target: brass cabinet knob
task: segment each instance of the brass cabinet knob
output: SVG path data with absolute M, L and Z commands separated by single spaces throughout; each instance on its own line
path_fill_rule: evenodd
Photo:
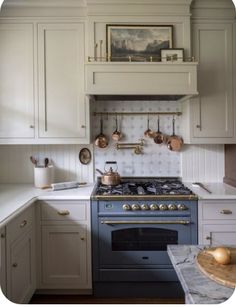
M 85 239 L 84 237 L 80 237 L 80 238 L 83 242 Z
M 185 204 L 180 204 L 176 207 L 178 207 L 178 210 L 187 210 L 187 208 Z
M 23 220 L 21 224 L 20 223 L 20 228 L 22 228 L 26 226 L 27 224 L 27 220 Z
M 13 267 L 15 268 L 19 265 L 17 263 L 13 263 L 12 266 Z
M 157 204 L 151 204 L 150 207 L 151 210 L 159 210 L 159 208 Z
M 165 204 L 160 204 L 159 209 L 163 211 L 168 210 L 168 206 Z
M 146 204 L 142 204 L 141 207 L 142 210 L 149 210 L 149 206 Z
M 123 210 L 127 211 L 132 209 L 131 208 L 129 204 L 125 204 L 122 206 Z
M 177 210 L 177 206 L 174 204 L 169 204 L 168 206 L 168 210 L 172 211 Z
M 204 239 L 208 240 L 211 240 L 211 236 L 208 236 Z
M 81 128 L 86 128 L 86 126 L 85 125 L 81 125 Z
M 135 210 L 140 210 L 140 206 L 137 204 L 133 204 L 132 206 L 132 210 L 137 211 Z
M 30 128 L 33 129 L 35 128 L 34 125 L 30 125 Z

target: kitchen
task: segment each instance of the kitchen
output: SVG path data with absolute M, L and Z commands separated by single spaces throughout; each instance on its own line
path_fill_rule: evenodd
M 2 289 L 10 300 L 20 303 L 28 303 L 34 293 L 43 296 L 62 293 L 102 297 L 110 294 L 114 297 L 136 298 L 138 292 L 142 298 L 161 298 L 170 302 L 179 297 L 193 303 L 190 290 L 184 288 L 178 271 L 167 247 L 171 244 L 202 245 L 235 245 L 236 166 L 236 117 L 235 8 L 231 0 L 151 0 L 147 1 L 137 0 L 57 0 L 43 1 L 21 0 L 5 0 L 1 8 L 0 21 L 0 117 L 1 281 Z M 113 53 L 126 48 L 127 42 L 122 44 L 122 48 L 112 48 L 112 33 L 131 34 L 138 30 L 147 34 L 166 33 L 168 43 L 159 54 L 141 55 L 137 52 L 119 59 Z M 79 182 L 79 188 L 61 190 L 39 189 L 53 183 Z M 99 191 L 100 180 L 118 173 L 118 188 L 102 187 L 103 193 Z M 159 244 L 142 247 L 148 234 L 164 244 Z M 141 228 L 123 224 L 134 219 L 145 223 Z M 176 58 L 162 56 L 165 51 L 179 54 Z M 49 167 L 37 167 L 30 157 L 37 160 L 37 166 L 45 165 L 45 158 L 49 159 Z M 125 234 L 131 241 L 122 239 L 122 229 L 131 230 Z M 215 302 L 224 301 L 219 290 Z M 210 192 L 191 183 L 202 183 Z M 225 292 L 232 293 L 232 289 L 220 285 Z M 17 221 L 22 225 L 18 234 Z M 107 248 L 114 244 L 114 252 Z M 105 224 L 112 218 L 113 225 Z M 147 44 L 151 51 L 154 43 Z M 134 229 L 139 229 L 139 240 L 136 233 Z M 99 174 L 96 169 L 102 171 L 106 176 Z M 115 243 L 106 240 L 114 237 Z M 114 221 L 123 222 L 115 226 Z M 136 237 L 138 246 L 133 245 Z M 105 161 L 116 162 L 111 165 Z M 172 223 L 162 225 L 163 221 Z M 164 177 L 168 182 L 161 182 Z

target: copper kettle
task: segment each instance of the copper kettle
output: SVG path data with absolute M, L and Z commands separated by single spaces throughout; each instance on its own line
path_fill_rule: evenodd
M 117 171 L 117 162 L 115 161 L 106 161 L 105 164 L 104 168 L 105 172 L 104 173 L 98 169 L 95 170 L 97 171 L 102 175 L 101 180 L 102 184 L 107 185 L 114 186 L 120 184 L 120 176 L 118 172 Z M 116 165 L 116 168 L 114 172 L 113 168 L 110 165 L 112 164 Z M 109 169 L 108 167 L 109 165 Z

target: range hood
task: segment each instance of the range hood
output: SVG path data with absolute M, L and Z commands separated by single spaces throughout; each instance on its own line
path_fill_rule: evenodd
M 93 62 L 85 64 L 85 71 L 86 81 L 85 90 L 87 95 L 94 95 L 97 99 L 100 95 L 112 98 L 119 97 L 124 99 L 130 96 L 141 99 L 145 99 L 145 97 L 152 97 L 156 100 L 178 100 L 196 95 L 198 95 L 197 86 L 197 62 L 166 63 L 158 62 L 147 63 L 133 62 L 129 63 L 125 62 Z

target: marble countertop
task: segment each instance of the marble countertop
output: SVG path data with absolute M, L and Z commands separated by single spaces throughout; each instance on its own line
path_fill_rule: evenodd
M 213 193 L 209 193 L 202 188 L 200 187 L 193 186 L 192 183 L 188 182 L 183 182 L 184 184 L 196 194 L 198 195 L 199 200 L 205 200 L 224 199 L 232 200 L 235 199 L 236 201 L 236 188 L 233 187 L 224 183 L 208 183 L 202 182 L 206 188 L 210 190 Z
M 168 245 L 167 251 L 171 261 L 174 267 L 182 286 L 185 293 L 186 303 L 191 304 L 218 304 L 224 302 L 231 297 L 231 296 L 235 290 L 221 285 L 210 279 L 201 272 L 198 268 L 196 262 L 195 264 L 197 254 L 204 249 L 204 246 L 178 245 Z
M 91 194 L 94 187 L 93 183 L 73 189 L 54 191 L 50 189 L 46 189 L 44 190 L 35 188 L 32 184 L 0 184 L 0 226 L 2 226 L 10 220 L 14 216 L 37 200 L 89 200 Z

